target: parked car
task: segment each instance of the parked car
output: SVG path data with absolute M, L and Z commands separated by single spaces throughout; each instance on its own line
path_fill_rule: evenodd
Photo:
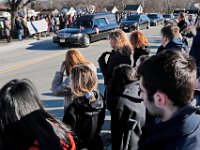
M 175 13 L 173 14 L 175 17 L 175 19 L 178 19 L 179 13 Z
M 163 14 L 163 16 L 164 20 L 168 21 L 172 21 L 175 20 L 175 16 L 172 14 Z
M 162 15 L 158 13 L 151 13 L 149 14 L 148 15 L 149 19 L 150 17 L 150 25 L 153 26 L 157 26 L 159 24 L 163 25 L 162 24 L 164 23 L 164 19 Z
M 137 30 L 144 29 L 148 29 L 150 26 L 150 19 L 146 16 L 148 15 L 140 14 L 132 14 L 134 15 L 127 16 L 126 20 L 123 20 L 120 25 L 120 28 L 125 31 Z
M 96 14 L 89 14 L 81 16 L 74 22 L 72 27 L 70 28 L 66 28 L 59 31 L 58 31 L 57 35 L 53 37 L 53 42 L 57 43 L 59 46 L 63 46 L 71 44 L 78 44 L 82 46 L 82 47 L 86 47 L 90 45 L 91 42 L 103 39 L 108 37 L 109 33 L 113 30 L 119 27 L 116 21 L 115 15 L 111 13 L 98 13 Z

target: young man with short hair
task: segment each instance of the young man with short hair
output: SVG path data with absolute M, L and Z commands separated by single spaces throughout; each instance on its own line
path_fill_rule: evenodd
M 168 26 L 164 26 L 161 30 L 162 39 L 161 40 L 162 44 L 159 48 L 158 47 L 157 54 L 165 50 L 174 49 L 178 51 L 187 51 L 188 49 L 184 43 L 182 42 L 182 38 L 179 31 L 179 27 L 175 25 L 166 25 Z
M 187 54 L 175 51 L 166 51 L 151 57 L 141 64 L 138 69 L 138 73 L 140 77 L 140 81 L 141 95 L 144 101 L 144 103 L 149 113 L 156 117 L 153 123 L 147 124 L 144 130 L 143 136 L 140 142 L 140 150 L 198 150 L 200 147 L 200 115 L 196 115 L 196 108 L 190 105 L 193 98 L 196 80 L 196 66 L 194 60 Z

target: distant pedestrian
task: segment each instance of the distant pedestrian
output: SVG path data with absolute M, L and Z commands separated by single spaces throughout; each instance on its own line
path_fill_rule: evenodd
M 71 84 L 72 90 L 74 97 L 73 101 L 66 109 L 64 113 L 63 122 L 72 126 L 72 128 L 78 137 L 78 139 L 77 150 L 87 149 L 88 150 L 103 150 L 103 144 L 100 135 L 101 128 L 104 122 L 105 112 L 105 105 L 102 96 L 98 94 L 97 90 L 97 86 L 98 82 L 97 76 L 88 66 L 84 65 L 77 65 L 72 68 L 70 78 L 71 76 Z
M 73 19 L 72 14 L 70 14 L 68 20 L 68 26 L 71 27 L 72 27 L 73 23 Z
M 142 139 L 140 141 L 140 150 L 199 150 L 200 144 L 200 115 L 196 114 L 198 110 L 193 106 L 191 105 L 195 88 L 196 80 L 196 68 L 195 61 L 188 54 L 176 51 L 167 51 L 159 53 L 158 55 L 152 56 L 141 64 L 138 69 L 138 73 L 140 76 L 140 87 L 141 91 L 140 94 L 148 111 L 155 117 L 156 117 L 152 123 L 147 123 L 143 131 Z
M 29 36 L 29 32 L 26 18 L 25 16 L 22 16 L 21 23 L 22 21 L 23 30 L 23 34 L 25 39 L 27 39 Z
M 17 16 L 15 20 L 15 24 L 18 35 L 18 40 L 21 41 L 22 40 L 23 32 L 23 26 L 21 21 L 20 16 Z
M 11 35 L 10 30 L 11 32 L 11 26 L 9 21 L 7 17 L 4 21 L 4 34 L 7 41 L 9 44 L 11 41 Z
M 42 106 L 39 99 L 38 94 L 34 86 L 29 80 L 25 79 L 21 80 L 16 79 L 12 80 L 3 86 L 0 91 L 0 118 L 1 122 L 0 129 L 0 149 L 3 150 L 76 150 L 76 146 L 73 138 L 72 133 L 69 128 L 60 121 L 57 120 L 47 113 Z
M 181 33 L 186 29 L 188 25 L 185 19 L 186 17 L 185 13 L 183 12 L 182 12 L 180 14 L 179 12 L 178 21 L 177 27 L 178 26 L 180 30 L 180 34 Z

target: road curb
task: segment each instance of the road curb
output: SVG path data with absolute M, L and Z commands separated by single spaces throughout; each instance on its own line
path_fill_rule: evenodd
M 6 47 L 9 46 L 22 44 L 26 43 L 30 43 L 35 41 L 36 42 L 44 41 L 45 40 L 52 39 L 53 36 L 49 36 L 47 37 L 43 37 L 39 40 L 31 38 L 29 39 L 25 39 L 21 41 L 16 40 L 15 42 L 15 40 L 10 43 L 7 43 L 5 40 L 5 43 L 0 43 L 0 48 Z

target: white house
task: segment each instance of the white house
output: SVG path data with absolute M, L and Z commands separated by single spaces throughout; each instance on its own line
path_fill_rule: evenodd
M 63 7 L 60 12 L 65 14 L 65 13 L 69 15 L 70 14 L 74 15 L 76 12 L 76 10 L 72 7 Z
M 139 14 L 143 13 L 143 9 L 141 4 L 139 5 L 125 5 L 124 9 L 124 13 L 125 12 L 128 14 L 135 14 L 135 13 Z
M 102 11 L 103 12 L 109 12 L 116 13 L 118 10 L 116 6 L 109 6 L 105 7 Z

